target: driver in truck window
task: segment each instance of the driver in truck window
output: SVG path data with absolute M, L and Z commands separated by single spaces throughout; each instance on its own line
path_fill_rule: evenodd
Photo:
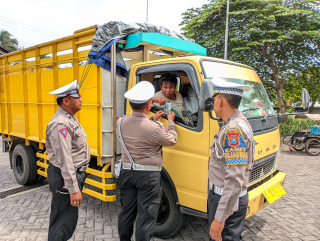
M 167 73 L 167 74 L 162 75 L 160 79 L 160 86 L 161 90 L 156 93 L 155 94 L 152 99 L 153 105 L 151 106 L 161 106 L 166 104 L 166 101 L 170 100 L 171 102 L 171 107 L 182 113 L 184 109 L 183 104 L 183 99 L 181 95 L 178 91 L 174 91 L 176 90 L 177 82 L 177 77 L 175 74 L 171 74 L 173 75 Z

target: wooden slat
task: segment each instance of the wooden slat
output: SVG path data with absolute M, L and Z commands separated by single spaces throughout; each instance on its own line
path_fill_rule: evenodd
M 8 119 L 7 124 L 8 134 L 10 134 L 12 130 L 12 122 L 11 107 L 11 103 L 10 105 L 11 100 L 10 95 L 10 91 L 9 76 L 7 72 L 5 74 L 6 92 L 6 101 L 8 102 L 7 105 Z M 8 58 L 9 57 L 5 58 L 5 70 L 8 70 Z
M 54 89 L 58 89 L 59 87 L 58 69 L 58 63 L 56 61 L 58 60 L 57 53 L 57 43 L 53 43 L 52 48 L 53 53 L 53 57 L 52 57 L 54 62 L 53 63 L 53 83 Z M 55 112 L 59 111 L 58 110 L 58 105 L 55 105 Z M 55 100 L 55 98 L 53 95 L 53 99 Z
M 47 178 L 47 173 L 40 170 L 37 170 L 37 172 L 38 174 Z
M 41 82 L 41 76 L 40 61 L 40 57 L 39 48 L 36 48 L 36 65 L 37 63 L 36 70 L 36 74 L 37 92 L 37 101 L 38 103 L 42 103 L 42 99 Z M 44 138 L 43 129 L 43 120 L 42 109 L 42 105 L 40 104 L 38 104 L 38 127 L 39 139 L 41 142 Z
M 113 176 L 111 172 L 102 172 L 91 168 L 87 168 L 86 172 L 89 174 L 91 174 L 99 177 L 106 178 L 113 178 Z
M 48 169 L 49 165 L 42 162 L 41 161 L 37 161 L 37 166 L 47 169 Z
M 103 190 L 114 190 L 116 189 L 116 185 L 114 183 L 112 184 L 104 184 L 89 178 L 86 178 L 85 183 L 90 185 L 94 186 Z
M 23 68 L 22 71 L 23 82 L 23 86 L 24 102 L 25 102 L 24 107 L 25 128 L 25 133 L 27 139 L 30 134 L 29 125 L 29 105 L 27 104 L 28 100 L 28 94 L 27 77 L 26 68 Z M 25 52 L 22 52 L 21 55 L 22 62 L 22 66 L 25 67 L 26 64 L 25 59 Z
M 38 152 L 37 154 L 36 152 L 36 156 L 40 158 L 45 160 L 49 160 L 49 157 L 47 155 L 43 154 L 42 154 Z
M 0 95 L 1 105 L 1 132 L 3 133 L 5 129 L 5 107 L 4 98 L 4 94 L 2 94 Z M 1 93 L 4 93 L 5 91 L 5 73 L 1 73 L 0 76 L 0 89 Z M 4 59 L 0 59 L 0 71 L 2 71 L 5 67 L 4 63 Z
M 104 195 L 90 189 L 86 188 L 83 190 L 83 194 L 84 193 L 97 198 L 105 202 L 112 202 L 116 201 L 116 195 L 108 196 Z

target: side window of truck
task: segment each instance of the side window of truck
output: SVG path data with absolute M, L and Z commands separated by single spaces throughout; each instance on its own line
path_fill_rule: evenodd
M 190 75 L 184 71 L 180 70 L 175 71 L 155 72 L 149 72 L 140 74 L 137 74 L 137 82 L 142 81 L 149 81 L 154 85 L 156 93 L 154 97 L 165 96 L 161 87 L 161 77 L 165 74 L 171 74 L 177 76 L 177 83 L 175 91 L 176 99 L 177 101 L 171 101 L 172 111 L 176 113 L 175 123 L 185 128 L 198 132 L 202 131 L 203 121 L 203 115 L 201 111 L 199 113 L 198 108 L 199 105 L 198 100 L 198 96 L 192 85 L 190 81 Z M 164 108 L 155 102 L 151 111 L 154 113 Z

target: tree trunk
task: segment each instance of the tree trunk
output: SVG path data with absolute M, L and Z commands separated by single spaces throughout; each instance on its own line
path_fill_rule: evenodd
M 282 84 L 278 74 L 279 72 L 272 60 L 273 59 L 273 55 L 269 55 L 267 52 L 267 49 L 271 49 L 272 48 L 272 44 L 270 43 L 265 43 L 264 47 L 262 48 L 261 52 L 265 58 L 269 61 L 269 65 L 271 69 L 273 72 L 274 77 L 274 81 L 276 84 L 276 90 L 277 92 L 280 109 L 280 111 L 283 115 L 286 111 L 286 107 L 282 92 Z M 286 119 L 285 115 L 283 119 L 286 120 Z
M 283 97 L 282 90 L 282 84 L 279 77 L 278 72 L 278 71 L 274 65 L 273 62 L 270 62 L 270 68 L 272 69 L 274 76 L 274 80 L 276 84 L 276 89 L 278 97 L 278 98 L 280 109 L 281 114 L 287 113 L 286 112 L 286 105 Z M 283 116 L 283 121 L 285 121 L 287 120 L 287 116 Z
M 280 80 L 276 81 L 276 89 L 278 97 L 279 104 L 280 108 L 280 111 L 283 115 L 286 111 L 286 107 L 282 92 L 282 84 L 278 81 Z M 275 79 L 277 78 L 277 74 L 274 74 Z

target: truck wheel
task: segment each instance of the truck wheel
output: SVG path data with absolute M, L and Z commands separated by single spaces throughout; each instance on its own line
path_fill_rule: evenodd
M 306 152 L 310 155 L 315 156 L 320 154 L 320 140 L 316 138 L 311 138 L 306 141 L 305 148 Z
M 158 238 L 162 238 L 163 239 L 168 238 L 176 234 L 183 225 L 186 219 L 187 215 L 180 212 L 180 207 L 176 203 L 173 192 L 169 185 L 163 180 L 162 194 L 162 198 L 159 209 L 156 224 L 154 230 L 154 236 Z
M 25 144 L 18 144 L 14 149 L 12 155 L 12 162 L 13 172 L 17 182 L 21 185 L 30 184 L 34 182 L 37 175 L 36 157 L 35 153 L 32 148 L 32 147 L 24 145 Z

